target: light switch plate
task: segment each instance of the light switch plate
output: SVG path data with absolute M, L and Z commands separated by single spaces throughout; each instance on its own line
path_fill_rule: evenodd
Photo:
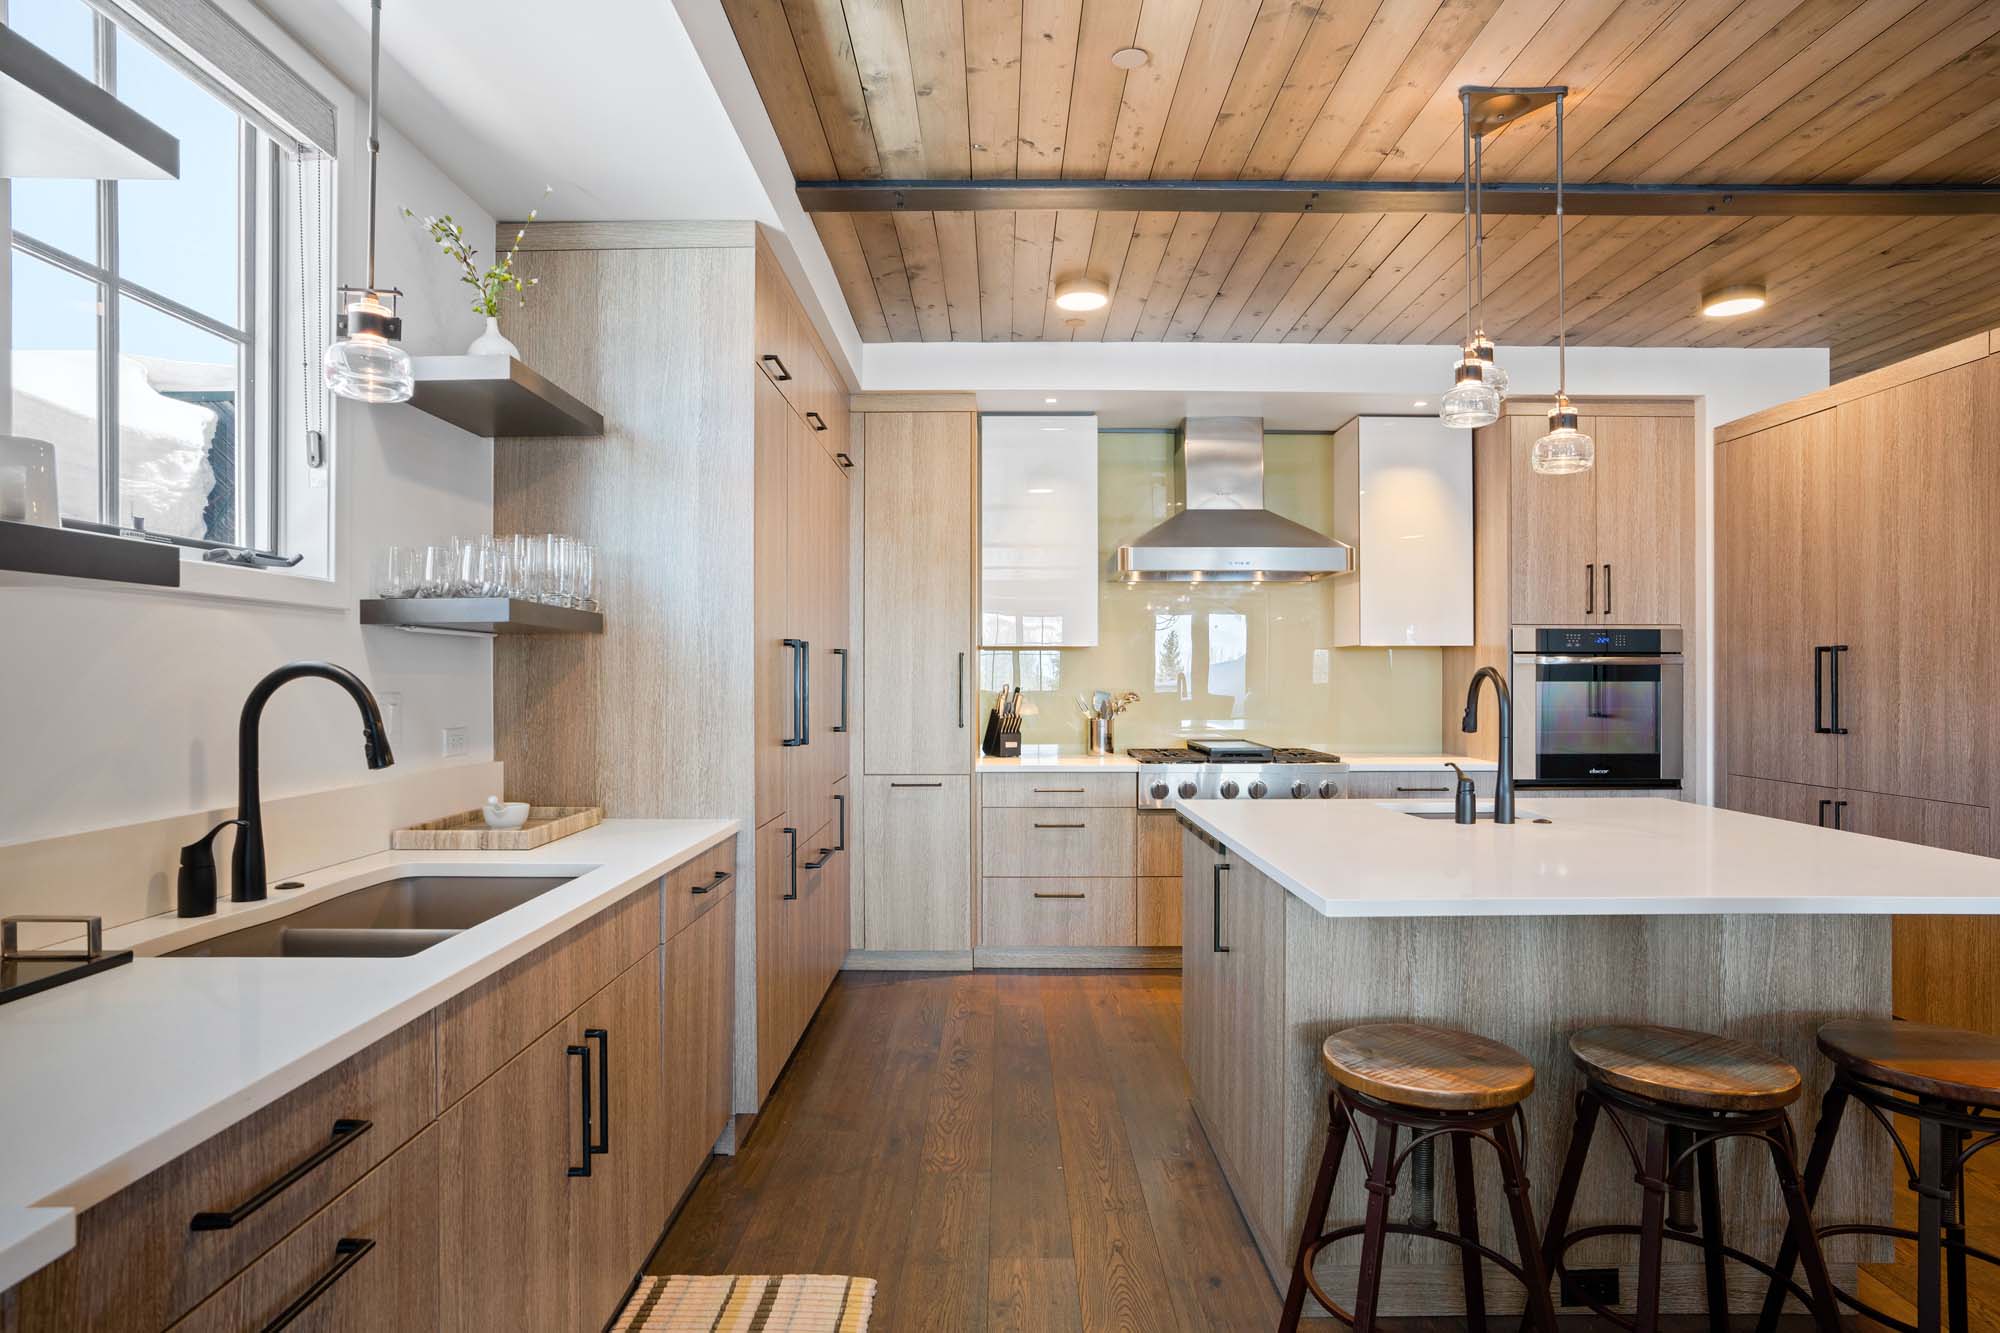
M 465 756 L 468 748 L 468 737 L 467 728 L 463 726 L 453 726 L 442 729 L 442 755 L 447 758 Z

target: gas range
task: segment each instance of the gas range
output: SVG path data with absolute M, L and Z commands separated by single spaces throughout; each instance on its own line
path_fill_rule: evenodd
M 1177 749 L 1131 749 L 1126 753 L 1141 765 L 1138 784 L 1138 808 L 1147 809 L 1169 808 L 1178 799 L 1331 799 L 1343 796 L 1347 766 L 1335 755 L 1308 749 L 1269 746 L 1245 740 L 1193 738 Z

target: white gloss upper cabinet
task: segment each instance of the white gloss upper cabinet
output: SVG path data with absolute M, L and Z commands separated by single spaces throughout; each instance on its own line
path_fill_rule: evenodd
M 1432 417 L 1359 417 L 1339 429 L 1334 436 L 1335 520 L 1332 536 L 1357 548 L 1354 572 L 1336 577 L 1334 592 L 1334 641 L 1337 646 L 1462 646 L 1474 643 L 1472 439 L 1470 432 L 1448 428 Z
M 1071 647 L 1095 646 L 1098 641 L 1099 592 L 1103 582 L 1098 541 L 1098 424 L 1095 415 L 984 415 L 981 419 L 981 645 L 992 647 L 1025 644 Z

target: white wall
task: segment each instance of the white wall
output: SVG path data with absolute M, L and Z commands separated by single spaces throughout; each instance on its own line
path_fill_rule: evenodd
M 492 757 L 491 650 L 486 640 L 413 635 L 358 626 L 354 602 L 369 592 L 373 552 L 383 545 L 485 531 L 491 520 L 491 446 L 406 406 L 372 408 L 341 401 L 334 420 L 338 596 L 331 607 L 318 608 L 83 585 L 0 587 L 0 845 L 229 805 L 235 798 L 237 720 L 243 697 L 259 676 L 287 660 L 321 657 L 356 669 L 378 694 L 401 695 L 394 776 L 439 763 L 442 727 L 468 727 L 467 765 Z M 398 208 L 454 213 L 473 236 L 492 235 L 493 220 L 435 166 L 384 127 L 379 277 L 405 290 L 406 345 L 413 353 L 459 351 L 481 328 L 449 266 Z M 303 681 L 274 698 L 263 725 L 264 793 L 277 796 L 387 779 L 365 771 L 356 711 L 334 687 Z M 235 18 L 337 101 L 340 117 L 339 278 L 359 282 L 365 270 L 365 105 L 248 4 L 222 0 Z M 259 593 L 282 592 L 281 575 L 240 573 L 233 582 Z

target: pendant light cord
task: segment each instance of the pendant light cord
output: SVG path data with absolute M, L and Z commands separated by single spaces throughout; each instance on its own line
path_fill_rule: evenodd
M 379 154 L 379 110 L 378 106 L 381 15 L 381 0 L 371 0 L 371 52 L 369 106 L 369 174 L 367 252 L 367 283 L 371 294 L 376 288 L 377 161 Z
M 1557 223 L 1559 399 L 1566 398 L 1566 322 L 1564 248 L 1564 95 L 1558 92 L 1556 99 L 1555 139 L 1556 163 L 1555 215 Z
M 1473 179 L 1474 225 L 1476 239 L 1476 292 L 1477 314 L 1474 324 L 1476 332 L 1484 334 L 1484 274 L 1483 177 L 1483 133 L 1473 137 Z
M 1472 144 L 1471 97 L 1469 92 L 1462 92 L 1465 205 L 1464 237 L 1465 241 L 1465 277 L 1467 293 L 1465 332 L 1465 343 L 1470 344 L 1472 336 L 1472 318 L 1474 279 L 1473 274 L 1472 205 Z

